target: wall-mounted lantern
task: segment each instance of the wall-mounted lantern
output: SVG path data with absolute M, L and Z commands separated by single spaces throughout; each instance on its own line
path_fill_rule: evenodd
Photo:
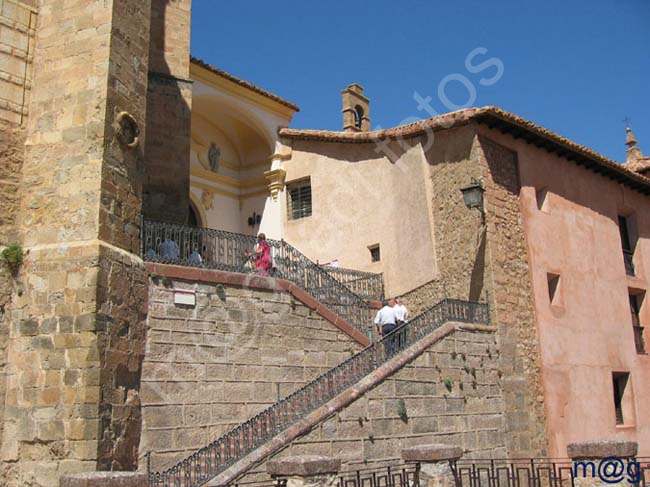
M 254 225 L 259 225 L 261 222 L 262 215 L 254 213 L 249 217 L 248 218 L 248 225 L 252 227 L 256 226 Z
M 478 208 L 483 218 L 485 217 L 484 204 L 484 199 L 483 197 L 484 189 L 482 181 L 472 178 L 469 185 L 461 189 L 464 203 L 468 209 Z

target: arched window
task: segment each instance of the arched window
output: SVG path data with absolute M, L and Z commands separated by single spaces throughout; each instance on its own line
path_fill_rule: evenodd
M 362 107 L 358 105 L 356 105 L 354 109 L 354 123 L 356 128 L 360 130 L 361 130 L 362 126 L 362 121 L 364 113 L 364 111 Z

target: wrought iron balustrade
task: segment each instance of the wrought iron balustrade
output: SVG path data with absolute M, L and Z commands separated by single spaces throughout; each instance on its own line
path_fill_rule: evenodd
M 257 237 L 213 229 L 163 222 L 144 220 L 142 227 L 142 256 L 145 261 L 221 270 L 235 272 L 255 272 L 255 265 L 249 256 L 254 253 L 257 243 Z M 270 248 L 273 267 L 272 276 L 288 280 L 300 287 L 340 316 L 361 332 L 370 336 L 372 328 L 373 311 L 364 300 L 335 278 L 321 266 L 314 263 L 287 242 L 267 239 Z
M 419 487 L 419 473 L 420 465 L 415 463 L 405 464 L 398 464 L 395 459 L 393 464 L 383 465 L 370 468 L 357 469 L 353 469 L 343 472 L 338 475 L 337 487 Z M 226 487 L 286 487 L 288 478 L 279 476 L 268 479 L 261 479 L 249 481 L 237 481 L 230 484 Z
M 627 275 L 634 276 L 635 276 L 635 269 L 633 261 L 633 252 L 629 250 L 623 249 L 623 252 L 625 267 Z
M 419 474 L 420 464 L 411 463 L 402 465 L 391 465 L 367 469 L 353 470 L 348 472 L 342 473 L 339 477 L 338 487 L 420 487 Z
M 590 483 L 595 480 L 597 484 L 610 483 L 615 484 L 624 483 L 629 485 L 648 486 L 650 481 L 650 459 L 646 458 L 626 459 L 619 459 L 621 463 L 609 464 L 609 470 L 599 469 L 599 460 L 579 462 L 574 462 L 570 459 L 536 458 L 532 459 L 496 459 L 476 460 L 462 459 L 455 462 L 456 482 L 456 487 L 570 487 L 576 485 L 578 480 L 585 479 Z M 600 474 L 604 475 L 604 479 L 599 478 Z M 638 462 L 631 465 L 630 462 Z
M 452 473 L 454 487 L 571 487 L 579 484 L 579 479 L 588 479 L 587 484 L 622 484 L 644 487 L 650 486 L 650 458 L 618 459 L 611 457 L 605 460 L 608 469 L 599 468 L 600 460 L 573 461 L 569 459 L 541 458 L 503 459 L 463 459 L 448 462 Z M 422 470 L 422 464 L 417 462 L 400 465 L 394 460 L 396 464 L 385 466 L 344 472 L 338 475 L 338 487 L 418 487 L 429 482 Z M 286 478 L 280 477 L 271 480 L 232 484 L 227 487 L 286 487 Z M 435 478 L 434 484 L 445 483 Z
M 449 299 L 445 299 L 421 314 L 408 323 L 318 377 L 314 380 L 230 431 L 169 469 L 154 473 L 148 468 L 149 486 L 154 487 L 197 487 L 218 475 L 245 455 L 251 452 L 290 426 L 356 383 L 405 348 L 415 343 L 432 332 L 446 322 L 453 321 L 472 323 L 489 323 L 489 307 L 485 304 Z
M 380 301 L 384 299 L 384 290 L 383 275 L 379 273 L 372 273 L 349 269 L 323 265 L 322 268 L 339 282 L 343 283 L 346 287 L 365 300 L 373 300 Z

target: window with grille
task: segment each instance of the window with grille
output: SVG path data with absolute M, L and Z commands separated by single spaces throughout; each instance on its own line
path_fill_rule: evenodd
M 368 248 L 370 253 L 371 261 L 372 262 L 379 262 L 381 258 L 380 252 L 380 248 L 379 244 L 374 244 L 376 245 L 370 246 Z
M 644 339 L 644 329 L 641 323 L 640 314 L 641 304 L 645 294 L 634 294 L 630 291 L 629 296 L 630 309 L 632 322 L 634 335 L 635 345 L 637 353 L 642 354 L 646 354 Z
M 633 216 L 626 216 L 618 215 L 618 223 L 625 266 L 627 275 L 635 276 L 635 270 L 633 262 L 635 239 L 633 233 L 634 225 L 635 221 Z
M 312 196 L 310 179 L 306 179 L 298 182 L 287 184 L 288 219 L 293 220 L 311 216 L 312 212 Z

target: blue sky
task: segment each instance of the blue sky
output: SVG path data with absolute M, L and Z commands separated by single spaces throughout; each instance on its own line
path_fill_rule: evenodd
M 384 128 L 427 116 L 414 99 L 414 93 L 431 98 L 431 108 L 441 114 L 454 107 L 496 105 L 590 147 L 615 160 L 624 160 L 624 118 L 628 116 L 643 153 L 650 156 L 650 0 L 512 0 L 344 1 L 310 2 L 303 0 L 249 1 L 244 3 L 209 0 L 194 0 L 192 16 L 192 54 L 298 104 L 301 109 L 292 122 L 292 127 L 340 130 L 341 126 L 340 90 L 353 81 L 362 84 L 371 102 L 371 126 Z M 500 78 L 497 65 L 504 67 Z

